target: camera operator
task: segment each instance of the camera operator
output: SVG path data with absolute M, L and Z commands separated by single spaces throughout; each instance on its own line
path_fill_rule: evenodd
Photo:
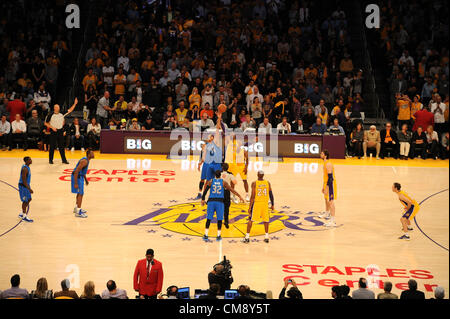
M 225 291 L 230 289 L 232 282 L 233 284 L 233 279 L 230 271 L 229 275 L 226 274 L 224 265 L 220 264 L 216 264 L 218 265 L 215 265 L 213 271 L 211 271 L 208 275 L 208 281 L 210 285 L 213 284 L 218 284 L 220 287 L 219 295 L 224 295 Z

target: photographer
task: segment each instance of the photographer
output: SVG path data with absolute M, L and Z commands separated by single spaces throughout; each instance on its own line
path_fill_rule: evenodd
M 213 284 L 218 284 L 220 287 L 219 295 L 224 295 L 225 291 L 230 289 L 232 282 L 233 284 L 233 279 L 231 275 L 231 270 L 226 270 L 224 265 L 222 264 L 218 264 L 214 266 L 214 270 L 209 273 L 208 276 L 208 281 L 210 285 Z

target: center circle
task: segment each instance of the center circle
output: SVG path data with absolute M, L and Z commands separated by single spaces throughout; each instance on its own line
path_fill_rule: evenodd
M 205 227 L 206 217 L 206 205 L 203 206 L 199 203 L 187 203 L 183 204 L 179 204 L 168 207 L 168 211 L 152 219 L 152 221 L 158 224 L 162 228 L 174 232 L 194 236 L 203 236 Z M 225 228 L 222 223 L 222 229 L 221 236 L 225 238 L 241 238 L 245 236 L 249 216 L 248 211 L 248 204 L 236 204 L 232 203 L 229 210 L 229 229 Z M 277 232 L 285 228 L 282 220 L 288 219 L 288 216 L 275 210 L 271 213 L 269 207 L 270 216 L 273 220 L 269 225 L 269 233 Z M 261 223 L 253 223 L 250 236 L 257 236 L 265 234 L 264 225 L 261 221 Z M 209 230 L 209 236 L 217 236 L 217 222 L 214 217 Z

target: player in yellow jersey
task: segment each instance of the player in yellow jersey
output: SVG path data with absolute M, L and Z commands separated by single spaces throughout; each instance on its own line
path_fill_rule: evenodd
M 335 206 L 334 202 L 337 198 L 337 190 L 333 164 L 329 160 L 329 154 L 328 150 L 323 150 L 320 155 L 322 160 L 324 161 L 323 168 L 324 169 L 322 193 L 324 193 L 326 212 L 318 217 L 328 219 L 330 220 L 324 225 L 327 227 L 336 227 L 335 216 Z
M 246 145 L 237 140 L 235 136 L 231 136 L 230 141 L 227 145 L 225 156 L 225 160 L 229 165 L 228 171 L 234 176 L 240 175 L 240 176 L 243 181 L 244 187 L 246 194 L 245 198 L 248 203 L 249 199 L 249 189 L 247 180 L 248 162 L 248 151 L 245 146 Z M 236 204 L 238 201 L 233 195 L 233 200 Z
M 404 233 L 399 239 L 406 240 L 410 240 L 410 235 L 409 237 L 408 231 L 412 231 L 413 229 L 411 225 L 410 220 L 417 214 L 420 209 L 420 205 L 413 199 L 407 194 L 401 190 L 401 185 L 398 183 L 394 183 L 392 187 L 392 191 L 397 194 L 400 201 L 404 207 L 404 212 L 400 220 L 403 228 L 402 229 Z
M 271 205 L 271 210 L 274 211 L 274 199 L 270 183 L 264 179 L 264 171 L 258 171 L 257 176 L 258 176 L 258 180 L 252 183 L 251 188 L 252 189 L 251 194 L 249 208 L 249 220 L 247 226 L 247 232 L 242 242 L 245 243 L 249 243 L 250 232 L 253 222 L 264 222 L 265 236 L 264 242 L 269 243 L 269 224 L 270 218 L 268 206 L 267 204 L 270 197 Z

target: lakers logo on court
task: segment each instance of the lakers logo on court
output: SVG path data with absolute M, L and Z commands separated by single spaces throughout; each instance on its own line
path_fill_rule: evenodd
M 150 213 L 125 223 L 122 225 L 133 225 L 150 226 L 152 229 L 159 228 L 172 232 L 192 236 L 202 236 L 204 231 L 204 225 L 206 218 L 206 207 L 197 202 L 170 205 L 166 208 L 158 208 Z M 317 216 L 319 212 L 305 212 L 288 210 L 291 207 L 282 206 L 282 210 L 270 212 L 270 222 L 269 233 L 273 233 L 285 230 L 292 236 L 292 231 L 321 231 L 329 229 L 324 226 L 324 221 Z M 230 207 L 229 218 L 230 228 L 222 228 L 222 237 L 229 238 L 242 238 L 245 234 L 249 215 L 248 212 L 248 204 L 236 204 L 232 203 Z M 263 222 L 252 225 L 251 236 L 265 235 Z M 211 228 L 210 236 L 215 236 L 215 227 Z M 162 204 L 158 203 L 153 206 L 162 206 Z M 216 219 L 213 219 L 212 223 L 216 223 Z

